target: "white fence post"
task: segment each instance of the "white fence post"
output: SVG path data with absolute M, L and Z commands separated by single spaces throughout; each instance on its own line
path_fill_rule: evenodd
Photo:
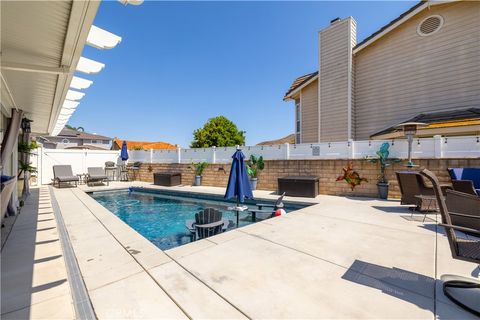
M 153 149 L 150 149 L 150 164 L 154 163 L 153 162 Z
M 286 143 L 284 144 L 285 148 L 285 160 L 289 160 L 290 158 L 290 144 L 288 143 Z
M 442 139 L 441 135 L 435 135 L 434 138 L 434 157 L 437 158 L 443 158 L 443 137 Z
M 350 159 L 354 159 L 354 141 L 352 139 L 348 139 L 347 143 L 347 147 L 348 157 Z
M 216 162 L 216 146 L 213 146 L 212 149 L 212 164 L 215 164 Z
M 181 147 L 177 147 L 177 163 L 181 163 Z

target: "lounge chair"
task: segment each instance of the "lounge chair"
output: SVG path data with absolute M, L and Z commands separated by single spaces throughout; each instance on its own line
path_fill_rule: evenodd
M 464 190 L 457 190 L 463 192 L 468 191 L 465 193 L 470 193 L 472 192 L 471 188 L 473 184 L 473 192 L 480 196 L 480 168 L 447 168 L 452 181 L 465 181 L 456 183 L 457 188 L 461 188 Z M 470 183 L 466 181 L 472 181 Z
M 454 221 L 453 217 L 460 217 L 464 218 L 468 217 L 471 221 L 480 220 L 480 216 L 461 214 L 450 211 L 442 195 L 440 184 L 436 176 L 430 170 L 425 169 L 421 171 L 421 175 L 428 179 L 432 184 L 438 204 L 443 223 L 441 224 L 445 229 L 453 259 L 476 263 L 480 263 L 480 230 L 473 227 L 473 224 L 468 227 L 456 225 Z M 480 294 L 480 281 L 470 278 L 451 275 L 442 275 L 441 279 L 443 283 L 443 291 L 445 295 L 455 303 L 464 309 L 480 317 L 480 303 L 478 298 Z M 471 201 L 471 196 L 453 191 L 447 190 L 447 199 L 454 195 L 467 201 Z M 476 238 L 458 237 L 456 231 L 476 235 Z M 460 201 L 456 197 L 454 201 Z
M 106 181 L 108 186 L 109 184 L 109 180 L 107 175 L 102 167 L 89 167 L 88 169 L 87 167 L 88 173 L 86 181 L 87 185 L 89 185 L 95 182 L 102 182 Z
M 72 171 L 71 165 L 55 165 L 54 164 L 53 169 L 54 177 L 53 182 L 54 186 L 56 181 L 57 183 L 59 188 L 61 187 L 61 183 L 67 183 L 69 184 L 74 183 L 76 187 L 77 186 L 79 181 L 79 177 L 74 175 Z
M 222 213 L 218 210 L 211 208 L 207 208 L 195 214 L 195 220 L 187 220 L 186 225 L 187 229 L 192 233 L 194 241 L 205 238 L 221 233 L 227 229 L 231 222 L 230 220 L 222 218 Z
M 248 213 L 252 215 L 252 221 L 256 221 L 259 217 L 262 220 L 267 219 L 273 217 L 274 214 L 276 210 L 284 207 L 283 201 L 284 195 L 285 197 L 285 193 L 281 194 L 274 204 L 258 203 L 256 204 L 257 208 L 255 209 L 250 209 L 249 208 Z
M 398 182 L 401 193 L 401 205 L 414 205 L 416 210 L 421 211 L 425 211 L 432 210 L 436 209 L 436 206 L 431 207 L 431 200 L 428 198 L 434 196 L 434 192 L 433 188 L 426 185 L 423 179 L 419 172 L 405 171 L 400 172 L 396 172 Z M 452 187 L 448 185 L 441 185 L 441 187 L 445 195 L 445 190 Z

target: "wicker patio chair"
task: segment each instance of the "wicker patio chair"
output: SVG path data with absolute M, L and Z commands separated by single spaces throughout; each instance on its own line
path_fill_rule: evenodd
M 396 172 L 396 175 L 401 193 L 401 205 L 414 205 L 416 210 L 421 211 L 436 210 L 436 206 L 431 206 L 430 200 L 427 196 L 434 197 L 434 191 L 432 187 L 426 185 L 424 180 L 421 175 L 417 172 L 407 171 L 403 171 L 399 172 Z M 445 194 L 445 190 L 452 187 L 448 185 L 441 185 L 442 192 Z M 425 196 L 423 197 L 417 197 L 419 196 Z
M 133 165 L 132 165 L 126 168 L 132 172 L 133 176 L 133 181 L 135 181 L 137 177 L 137 172 L 139 172 L 141 164 L 143 164 L 140 162 L 134 162 Z M 132 180 L 132 179 L 129 178 L 128 180 Z
M 452 183 L 453 189 L 460 192 L 469 194 L 473 195 L 478 196 L 476 191 L 474 187 L 473 181 L 469 180 L 456 180 L 452 179 Z
M 91 167 L 87 168 L 88 173 L 86 181 L 87 185 L 89 185 L 95 182 L 102 182 L 106 181 L 108 186 L 109 184 L 109 180 L 107 175 L 102 167 Z
M 480 197 L 473 195 L 460 192 L 452 190 L 447 190 L 446 198 L 446 202 L 447 208 L 451 216 L 452 224 L 469 228 L 480 230 Z M 446 220 L 441 222 L 446 223 Z
M 53 169 L 54 176 L 53 181 L 54 186 L 56 181 L 60 189 L 61 183 L 67 183 L 71 184 L 72 182 L 77 186 L 79 181 L 79 177 L 74 175 L 72 169 L 71 165 L 55 165 L 54 164 Z
M 439 182 L 436 176 L 430 170 L 425 169 L 421 171 L 421 175 L 428 179 L 432 184 L 438 204 L 443 223 L 439 224 L 445 228 L 451 252 L 453 258 L 464 261 L 480 264 L 480 229 L 475 228 L 473 224 L 469 224 L 468 227 L 456 225 L 452 217 L 460 217 L 466 219 L 470 219 L 463 222 L 468 221 L 480 220 L 480 217 L 472 214 L 462 214 L 450 211 L 443 197 Z M 443 291 L 445 295 L 455 303 L 464 309 L 480 317 L 480 281 L 474 279 L 452 275 L 444 275 L 440 278 L 443 282 Z M 459 193 L 451 190 L 447 190 L 447 197 L 451 201 L 471 201 L 471 196 L 463 193 Z M 476 235 L 476 238 L 462 238 L 458 237 L 455 231 L 459 231 L 470 234 Z M 452 194 L 456 198 L 451 198 Z

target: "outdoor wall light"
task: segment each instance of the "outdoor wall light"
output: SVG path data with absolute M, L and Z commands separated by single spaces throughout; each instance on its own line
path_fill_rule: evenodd
M 403 123 L 397 126 L 397 127 L 402 129 L 404 133 L 404 135 L 407 139 L 408 143 L 408 161 L 406 166 L 410 168 L 415 166 L 414 165 L 411 158 L 412 154 L 412 147 L 413 139 L 417 131 L 417 129 L 427 125 L 425 123 L 413 122 L 406 122 L 408 123 Z
M 21 126 L 23 133 L 31 133 L 31 127 L 30 123 L 34 121 L 27 118 L 23 118 L 21 124 Z

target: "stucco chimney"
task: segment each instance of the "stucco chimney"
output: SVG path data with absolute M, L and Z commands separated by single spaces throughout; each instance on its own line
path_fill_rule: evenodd
M 319 97 L 318 101 L 319 105 L 319 138 L 320 142 L 338 141 L 346 141 L 349 139 L 354 139 L 354 134 L 353 130 L 354 126 L 353 93 L 353 61 L 352 50 L 356 43 L 356 21 L 351 17 L 343 19 L 333 19 L 330 25 L 319 32 Z

